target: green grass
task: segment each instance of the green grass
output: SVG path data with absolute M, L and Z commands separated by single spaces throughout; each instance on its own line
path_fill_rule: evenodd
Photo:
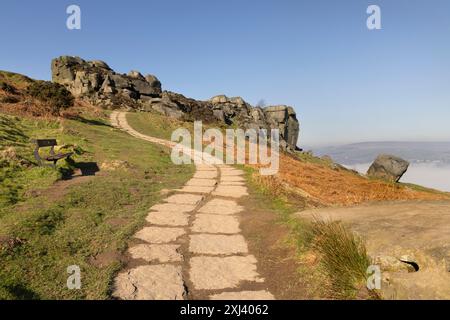
M 176 166 L 171 163 L 168 150 L 137 139 L 109 126 L 106 120 L 87 116 L 79 121 L 66 120 L 62 123 L 51 121 L 20 119 L 1 115 L 1 119 L 11 121 L 13 130 L 5 130 L 9 127 L 6 123 L 0 130 L 6 142 L 1 148 L 13 146 L 21 156 L 32 160 L 32 147 L 27 141 L 33 137 L 56 137 L 60 143 L 80 151 L 74 158 L 74 163 L 62 163 L 58 170 L 46 168 L 16 166 L 8 180 L 2 179 L 1 184 L 3 189 L 9 189 L 8 183 L 17 189 L 16 197 L 0 204 L 0 299 L 109 299 L 112 279 L 121 267 L 118 256 L 126 250 L 129 239 L 144 223 L 149 207 L 161 200 L 160 189 L 179 187 L 192 176 L 193 166 Z M 65 171 L 89 162 L 99 164 L 114 160 L 127 161 L 129 168 L 112 171 L 102 171 L 88 180 L 63 182 L 57 187 L 51 187 Z M 67 266 L 77 265 L 81 268 L 82 290 L 68 290 L 66 286 L 67 276 Z
M 367 279 L 367 275 L 366 271 L 371 264 L 371 259 L 368 257 L 364 243 L 362 240 L 339 222 L 324 221 L 318 220 L 313 223 L 311 228 L 312 238 L 311 247 L 319 253 L 321 257 L 321 264 L 330 280 L 331 286 L 330 290 L 333 296 L 339 299 L 354 299 L 360 288 L 366 284 Z
M 305 254 L 312 251 L 320 258 L 319 268 L 315 269 L 299 268 L 299 277 L 308 278 L 310 282 L 314 282 L 310 290 L 316 290 L 315 294 L 323 298 L 346 299 L 355 299 L 360 289 L 365 286 L 367 276 L 366 271 L 371 263 L 363 241 L 346 227 L 340 223 L 299 218 L 295 213 L 305 209 L 307 204 L 305 200 L 276 192 L 266 185 L 260 184 L 254 177 L 255 169 L 244 167 L 249 187 L 253 194 L 260 199 L 261 208 L 267 208 L 278 214 L 278 222 L 288 227 L 289 231 L 287 243 L 295 247 L 299 260 Z M 379 298 L 374 295 L 370 298 Z
M 450 194 L 449 192 L 441 191 L 435 189 L 429 188 L 415 184 L 411 183 L 405 183 L 402 182 L 398 183 L 402 186 L 403 186 L 407 187 L 416 191 L 425 192 L 442 195 L 450 196 Z
M 136 113 L 127 113 L 127 120 L 131 127 L 140 132 L 147 135 L 158 138 L 169 140 L 171 140 L 171 136 L 174 131 L 179 128 L 185 128 L 189 130 L 193 130 L 193 122 L 184 122 L 169 118 L 156 113 L 150 112 L 140 112 Z
M 11 158 L 0 156 L 0 208 L 8 205 L 12 205 L 24 199 L 24 195 L 32 189 L 39 189 L 46 188 L 62 177 L 62 171 L 56 171 L 46 168 L 34 166 L 27 170 L 20 165 L 20 161 L 24 161 L 31 164 L 36 164 L 33 154 L 33 146 L 30 140 L 34 138 L 60 137 L 59 124 L 57 121 L 46 120 L 36 121 L 0 114 L 0 152 L 3 152 L 7 149 L 13 150 L 16 157 Z
M 23 75 L 11 72 L 0 70 L 0 83 L 7 83 L 10 85 L 17 86 L 21 87 L 26 86 L 35 81 Z
M 194 126 L 193 122 L 172 119 L 155 112 L 139 112 L 135 113 L 127 113 L 127 122 L 135 129 L 142 133 L 158 138 L 169 140 L 171 140 L 172 133 L 179 128 L 184 128 L 193 133 Z M 224 131 L 227 127 L 223 124 L 210 124 L 202 123 L 203 131 L 212 128 L 216 128 L 220 130 L 224 133 Z

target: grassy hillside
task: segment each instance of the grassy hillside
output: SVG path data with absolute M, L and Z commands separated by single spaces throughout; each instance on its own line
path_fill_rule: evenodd
M 318 158 L 307 152 L 299 152 L 294 155 L 280 154 L 280 171 L 275 177 L 260 177 L 261 182 L 279 193 L 293 192 L 309 199 L 313 203 L 323 206 L 345 206 L 374 201 L 407 200 L 427 200 L 450 199 L 449 194 L 409 184 L 398 184 L 377 180 L 369 179 L 335 164 L 331 161 Z M 192 131 L 193 123 L 174 120 L 155 113 L 128 113 L 127 118 L 131 126 L 140 132 L 153 136 L 170 140 L 172 132 L 181 127 Z M 204 129 L 208 129 L 212 125 L 204 125 Z
M 43 117 L 47 117 L 58 116 L 64 113 L 66 109 L 71 108 L 74 104 L 75 100 L 71 93 L 63 86 L 58 84 L 47 81 L 38 81 L 19 74 L 3 71 L 0 70 L 0 111 L 17 115 L 29 115 Z
M 184 127 L 190 130 L 193 128 L 193 123 L 184 122 L 173 119 L 171 119 L 155 113 L 145 112 L 147 113 L 127 113 L 127 120 L 131 127 L 140 132 L 144 134 L 162 139 L 170 140 L 173 131 L 181 127 Z
M 127 122 L 136 130 L 144 134 L 163 139 L 171 140 L 171 136 L 174 131 L 180 128 L 184 128 L 193 133 L 194 127 L 194 122 L 184 121 L 169 118 L 155 112 L 139 112 L 137 113 L 127 113 Z M 213 124 L 203 123 L 202 126 L 204 131 L 210 128 L 218 128 L 221 130 L 228 128 L 223 124 Z
M 371 180 L 346 170 L 338 169 L 334 168 L 327 163 L 312 161 L 305 159 L 297 159 L 283 155 L 280 160 L 280 168 L 279 179 L 294 187 L 302 190 L 309 194 L 311 198 L 316 200 L 324 205 L 352 205 L 374 201 L 407 200 L 428 200 L 449 199 L 449 194 L 423 188 L 421 189 L 407 185 L 391 183 L 380 180 Z
M 170 160 L 168 150 L 134 138 L 109 126 L 105 113 L 86 113 L 74 120 L 34 119 L 0 114 L 1 160 L 0 177 L 1 181 L 0 216 L 0 299 L 20 299 L 24 298 L 41 299 L 104 299 L 109 297 L 110 284 L 115 272 L 121 268 L 120 255 L 126 248 L 126 243 L 137 229 L 143 225 L 148 208 L 161 199 L 160 192 L 163 188 L 178 188 L 193 174 L 193 167 L 173 165 Z M 56 169 L 36 167 L 32 154 L 33 148 L 29 141 L 33 138 L 57 138 L 59 144 L 76 153 L 72 161 L 61 161 Z M 66 288 L 67 268 L 71 265 L 79 265 L 82 271 L 82 289 L 70 291 Z M 97 166 L 103 168 L 93 176 L 82 176 L 67 180 L 60 180 L 72 172 L 91 170 Z
M 170 160 L 169 150 L 132 137 L 110 126 L 107 113 L 76 100 L 73 108 L 62 89 L 45 82 L 38 82 L 17 74 L 0 72 L 0 299 L 110 299 L 111 280 L 121 267 L 122 255 L 131 237 L 144 223 L 148 208 L 161 199 L 160 190 L 179 188 L 193 175 L 194 166 L 174 166 Z M 308 281 L 332 288 L 335 297 L 356 297 L 358 285 L 365 280 L 361 272 L 368 262 L 364 247 L 348 230 L 334 225 L 309 225 L 293 217 L 293 213 L 310 206 L 351 205 L 370 201 L 448 198 L 448 194 L 441 193 L 417 187 L 367 179 L 307 153 L 292 155 L 281 155 L 279 175 L 261 178 L 253 168 L 247 168 L 253 200 L 262 212 L 271 207 L 280 214 L 278 221 L 290 231 L 272 235 L 276 239 L 286 235 L 293 242 L 300 262 L 308 254 L 318 257 L 308 270 L 325 270 L 325 283 L 320 276 Z M 155 113 L 128 113 L 127 118 L 132 127 L 142 133 L 169 140 L 173 131 L 181 127 L 192 130 L 193 123 L 174 120 Z M 56 169 L 37 166 L 30 141 L 37 138 L 57 138 L 61 151 L 75 152 L 71 159 L 60 161 Z M 78 265 L 82 272 L 82 290 L 67 290 L 67 266 Z M 55 117 L 54 102 L 63 104 L 65 111 L 56 110 L 63 118 Z M 273 224 L 267 223 L 267 229 L 271 232 Z M 266 200 L 255 201 L 259 197 Z

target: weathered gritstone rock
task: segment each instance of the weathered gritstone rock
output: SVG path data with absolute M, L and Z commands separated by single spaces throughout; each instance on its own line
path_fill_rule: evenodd
M 190 263 L 191 267 L 190 274 L 190 278 L 196 290 L 213 290 L 231 288 L 237 287 L 241 281 L 250 281 L 261 282 L 264 280 L 260 278 L 256 270 L 256 259 L 252 255 L 244 257 L 239 256 L 225 257 L 207 257 L 203 256 L 191 258 Z
M 135 234 L 135 238 L 142 240 L 149 243 L 154 243 L 158 244 L 163 243 L 169 243 L 174 242 L 180 237 L 185 234 L 185 230 L 181 228 L 156 227 L 155 227 L 146 227 Z
M 217 181 L 213 179 L 191 179 L 185 184 L 188 186 L 197 186 L 208 187 L 212 187 L 216 185 L 217 183 Z
M 227 170 L 221 169 L 221 175 L 222 177 L 233 176 L 240 176 L 244 174 L 245 173 L 241 170 L 231 169 L 233 170 Z
M 221 178 L 221 182 L 245 182 L 245 179 L 243 177 L 239 176 L 222 176 Z
M 196 179 L 213 179 L 218 177 L 218 175 L 217 170 L 215 171 L 198 171 L 194 174 L 193 178 Z
M 215 196 L 238 198 L 248 195 L 247 188 L 243 186 L 225 186 L 219 185 L 216 189 L 212 194 Z
M 421 299 L 430 300 L 450 300 L 450 273 L 444 262 L 444 257 L 450 256 L 450 201 L 403 201 L 398 203 L 388 203 L 364 205 L 344 208 L 327 208 L 302 211 L 299 216 L 309 219 L 331 221 L 340 221 L 363 238 L 366 246 L 368 255 L 372 257 L 375 263 L 380 265 L 383 277 L 383 281 L 380 292 L 383 298 L 413 300 Z
M 149 223 L 156 225 L 165 226 L 163 225 L 172 226 L 187 226 L 188 224 L 189 215 L 181 213 L 171 212 L 150 212 L 146 219 Z
M 181 267 L 170 265 L 151 265 L 147 266 L 141 266 L 126 272 L 120 273 L 115 280 L 115 290 L 113 294 L 114 297 L 125 300 L 183 300 L 186 294 L 182 277 Z
M 189 193 L 194 193 L 207 194 L 213 191 L 214 189 L 214 187 L 199 186 L 185 186 L 181 189 L 177 190 L 177 191 Z
M 200 195 L 184 194 L 177 194 L 170 197 L 165 200 L 166 202 L 175 204 L 179 205 L 180 204 L 184 204 L 197 205 L 203 198 L 204 197 Z
M 207 203 L 201 208 L 199 209 L 199 213 L 215 214 L 224 215 L 229 215 L 236 214 L 243 211 L 243 207 L 238 205 L 235 201 L 231 200 L 217 199 L 213 199 Z
M 248 253 L 248 247 L 243 236 L 241 235 L 220 235 L 202 234 L 197 235 L 190 235 L 190 252 L 197 254 L 225 255 L 239 254 Z
M 199 171 L 217 171 L 216 167 L 212 165 L 204 164 L 198 164 L 200 165 L 196 165 L 196 170 Z
M 137 71 L 131 71 L 127 75 L 117 73 L 104 62 L 100 61 L 86 61 L 78 57 L 63 56 L 52 60 L 52 81 L 63 85 L 76 97 L 87 100 L 91 103 L 109 109 L 116 109 L 120 107 L 142 111 L 154 111 L 171 118 L 187 120 L 201 120 L 205 122 L 232 125 L 245 129 L 278 129 L 280 133 L 280 146 L 285 150 L 291 152 L 296 149 L 299 132 L 299 122 L 292 107 L 279 105 L 265 108 L 255 107 L 246 102 L 240 97 L 229 98 L 225 96 L 215 97 L 208 101 L 202 101 L 191 99 L 179 94 L 162 90 L 162 85 L 155 75 L 144 76 Z M 141 134 L 142 139 L 150 138 Z
M 278 106 L 271 106 L 264 109 L 264 113 L 268 121 L 272 123 L 272 126 L 277 127 L 280 131 L 281 138 L 288 143 L 291 147 L 295 147 L 298 141 L 299 130 L 299 123 L 296 117 L 296 114 L 293 108 L 285 105 Z M 282 145 L 283 141 L 279 144 Z
M 260 291 L 252 291 L 230 292 L 225 292 L 223 293 L 210 296 L 210 300 L 258 300 L 262 301 L 267 300 L 273 300 L 275 299 L 273 295 L 269 292 L 264 290 Z
M 178 252 L 180 245 L 173 245 L 141 244 L 129 248 L 129 252 L 133 259 L 142 259 L 148 262 L 166 263 L 171 262 L 181 262 L 183 259 L 182 255 Z
M 158 204 L 152 207 L 151 210 L 156 211 L 166 212 L 171 213 L 169 212 L 182 213 L 187 213 L 191 212 L 195 209 L 196 205 L 180 204 L 167 203 L 163 204 Z
M 239 222 L 237 218 L 233 216 L 222 216 L 218 215 L 202 214 L 198 214 L 196 217 L 192 227 L 192 232 L 203 233 L 211 233 L 234 234 L 238 233 L 241 231 L 239 227 Z
M 159 227 L 145 227 L 134 236 L 148 243 L 130 247 L 129 252 L 133 259 L 143 260 L 153 265 L 137 267 L 116 277 L 116 289 L 113 296 L 123 299 L 183 299 L 186 294 L 182 276 L 182 266 L 175 266 L 184 260 L 182 250 L 188 250 L 191 254 L 198 255 L 189 259 L 190 269 L 184 271 L 189 273 L 190 279 L 193 286 L 190 290 L 196 298 L 196 290 L 208 290 L 233 289 L 237 291 L 213 295 L 210 299 L 274 299 L 268 291 L 239 291 L 238 287 L 242 281 L 263 282 L 256 271 L 256 260 L 253 255 L 248 255 L 248 247 L 244 237 L 240 235 L 239 220 L 233 215 L 243 211 L 244 207 L 238 205 L 235 201 L 209 197 L 216 194 L 220 196 L 238 198 L 247 194 L 244 180 L 241 176 L 244 172 L 225 165 L 214 166 L 201 164 L 196 166 L 196 175 L 181 189 L 192 194 L 177 193 L 166 199 L 166 203 L 153 206 L 147 218 L 148 222 Z M 131 128 L 127 123 L 124 113 L 113 112 L 111 116 L 113 125 L 123 129 L 135 137 L 154 143 L 170 147 L 175 146 L 167 141 L 142 135 Z M 187 237 L 179 238 L 186 235 L 187 229 L 190 231 L 188 247 L 172 243 L 178 241 L 185 243 Z M 204 198 L 210 200 L 196 212 L 197 207 Z M 195 214 L 192 226 L 188 228 L 190 214 Z M 220 168 L 221 184 L 217 186 L 218 171 L 216 167 Z M 194 158 L 202 158 L 201 154 L 193 152 Z M 205 194 L 199 195 L 194 191 L 199 191 Z M 216 193 L 210 192 L 217 187 Z
M 390 155 L 380 154 L 375 160 L 368 170 L 367 173 L 368 177 L 384 179 L 394 182 L 398 182 L 407 170 L 409 166 L 409 162 L 398 157 Z

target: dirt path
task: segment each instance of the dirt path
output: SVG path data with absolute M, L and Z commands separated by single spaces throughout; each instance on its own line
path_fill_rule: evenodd
M 346 224 L 365 239 L 368 252 L 384 270 L 383 275 L 384 282 L 382 289 L 386 298 L 409 299 L 450 299 L 450 201 L 406 201 L 400 202 L 357 206 L 349 208 L 329 208 L 303 211 L 297 214 L 303 217 L 313 217 L 328 220 L 338 220 Z M 416 272 L 408 272 L 407 267 L 403 262 L 414 262 L 417 268 Z
M 128 252 L 133 260 L 128 269 L 120 273 L 115 280 L 114 297 L 127 300 L 150 299 L 174 300 L 181 299 L 274 299 L 257 270 L 257 259 L 249 253 L 247 241 L 242 234 L 238 215 L 247 209 L 236 202 L 241 198 L 248 195 L 242 171 L 226 165 L 215 165 L 201 164 L 196 166 L 195 176 L 181 190 L 173 190 L 173 194 L 159 204 L 151 208 L 147 218 L 148 225 L 135 234 L 136 244 L 130 247 Z M 111 124 L 138 138 L 168 147 L 174 147 L 175 143 L 141 134 L 130 127 L 126 120 L 126 112 L 113 112 L 111 116 Z M 193 152 L 193 158 L 203 157 L 207 160 L 210 156 Z

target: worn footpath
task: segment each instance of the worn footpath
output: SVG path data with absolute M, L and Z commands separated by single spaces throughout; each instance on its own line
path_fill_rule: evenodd
M 274 299 L 257 270 L 257 259 L 249 253 L 248 246 L 240 228 L 239 216 L 245 214 L 246 207 L 238 204 L 239 199 L 248 195 L 242 171 L 226 165 L 212 165 L 207 162 L 196 165 L 196 172 L 183 188 L 174 191 L 161 203 L 152 207 L 146 219 L 147 225 L 134 235 L 138 243 L 130 247 L 128 253 L 133 261 L 128 268 L 118 274 L 115 280 L 113 295 L 117 299 L 136 300 L 155 300 L 210 299 L 233 300 L 237 299 L 256 300 Z M 126 121 L 126 112 L 112 112 L 111 119 L 113 126 L 121 129 L 138 138 L 171 148 L 176 145 L 172 142 L 144 135 L 131 128 Z M 206 160 L 211 156 L 192 151 L 192 157 Z

